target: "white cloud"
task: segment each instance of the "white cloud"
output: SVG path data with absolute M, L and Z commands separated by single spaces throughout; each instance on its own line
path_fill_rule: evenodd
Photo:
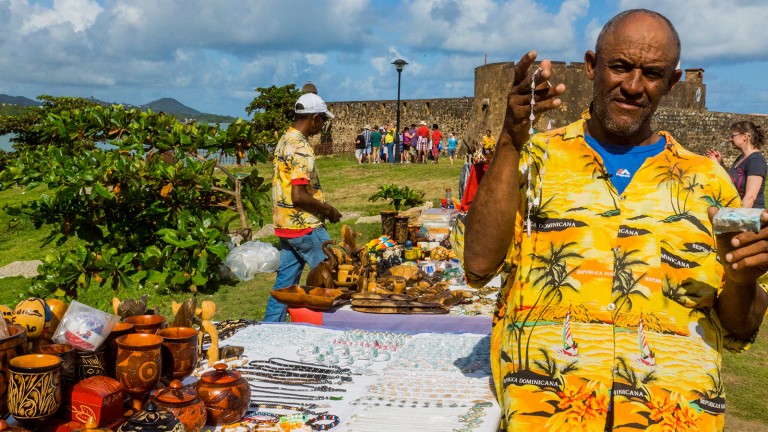
M 59 24 L 68 23 L 76 33 L 83 31 L 92 25 L 95 21 L 97 17 L 103 10 L 95 0 L 53 0 L 52 10 L 39 7 L 34 8 L 34 12 L 25 19 L 21 29 L 22 35 Z
M 765 36 L 765 26 L 768 21 L 768 4 L 764 1 L 753 0 L 749 1 L 692 0 L 681 2 L 673 2 L 662 0 L 622 0 L 621 5 L 622 9 L 626 9 L 642 7 L 657 11 L 667 16 L 675 26 L 681 38 L 682 48 L 682 57 L 684 62 L 711 63 L 726 59 L 739 62 L 768 61 L 768 40 Z
M 306 54 L 305 56 L 307 63 L 313 66 L 318 66 L 322 65 L 326 63 L 328 59 L 328 56 L 324 54 L 320 54 L 314 53 L 316 54 Z
M 18 94 L 23 88 L 28 98 L 44 94 L 63 94 L 139 104 L 160 98 L 182 95 L 188 100 L 217 104 L 211 107 L 191 105 L 198 110 L 242 114 L 244 106 L 255 96 L 254 88 L 293 83 L 299 86 L 312 79 L 326 100 L 394 99 L 397 75 L 391 61 L 400 57 L 409 62 L 402 74 L 403 98 L 422 98 L 472 96 L 474 71 L 488 55 L 488 62 L 515 61 L 530 48 L 554 60 L 581 61 L 585 49 L 592 48 L 601 26 L 612 12 L 632 7 L 647 7 L 665 13 L 676 25 L 683 41 L 683 67 L 703 66 L 713 79 L 716 65 L 768 60 L 768 40 L 761 31 L 768 19 L 768 7 L 761 1 L 720 2 L 713 0 L 668 1 L 664 0 L 417 0 L 159 0 L 0 0 L 0 77 L 0 93 Z M 727 100 L 709 86 L 709 101 Z M 734 81 L 735 72 L 722 79 Z M 757 99 L 759 88 L 749 92 Z M 763 81 L 760 76 L 748 81 Z

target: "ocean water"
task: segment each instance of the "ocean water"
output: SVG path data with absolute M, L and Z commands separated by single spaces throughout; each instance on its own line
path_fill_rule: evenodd
M 10 140 L 14 135 L 15 134 L 7 134 L 5 135 L 0 135 L 0 150 L 8 151 L 12 151 L 13 149 Z

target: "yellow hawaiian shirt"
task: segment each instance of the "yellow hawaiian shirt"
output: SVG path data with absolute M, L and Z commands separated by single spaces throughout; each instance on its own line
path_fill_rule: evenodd
M 708 206 L 740 206 L 738 195 L 725 171 L 709 159 L 686 150 L 664 131 L 667 147 L 658 155 L 647 159 L 622 194 L 618 194 L 610 181 L 599 155 L 584 141 L 583 119 L 563 128 L 534 136 L 521 162 L 521 202 L 516 218 L 516 237 L 499 272 L 507 276 L 499 295 L 492 333 L 491 362 L 502 413 L 502 431 L 604 431 L 611 417 L 614 431 L 722 431 L 724 424 L 725 398 L 721 373 L 721 350 L 743 350 L 753 341 L 734 340 L 721 325 L 714 307 L 724 273 L 715 251 L 715 240 L 707 214 Z M 466 275 L 473 285 L 483 284 L 491 275 Z M 461 246 L 463 226 L 457 227 L 454 240 Z
M 294 207 L 291 198 L 291 189 L 294 184 L 306 185 L 313 198 L 325 203 L 315 162 L 315 155 L 307 140 L 300 131 L 294 128 L 290 128 L 279 141 L 274 152 L 274 169 L 272 186 L 273 220 L 276 235 L 291 237 L 289 230 L 310 231 L 323 225 L 321 220 L 318 216 Z

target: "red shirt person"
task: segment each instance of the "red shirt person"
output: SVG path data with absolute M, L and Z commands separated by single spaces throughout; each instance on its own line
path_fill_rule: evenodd
M 442 138 L 442 134 L 438 127 L 438 124 L 433 124 L 433 130 L 431 138 L 432 140 L 432 150 L 431 148 L 433 159 L 433 164 L 438 164 L 438 158 L 440 150 L 440 146 Z

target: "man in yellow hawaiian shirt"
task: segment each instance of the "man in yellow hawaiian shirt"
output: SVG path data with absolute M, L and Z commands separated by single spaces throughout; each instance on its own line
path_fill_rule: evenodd
M 274 152 L 274 170 L 272 186 L 273 214 L 273 222 L 275 226 L 275 235 L 280 238 L 281 247 L 279 268 L 273 290 L 298 284 L 305 264 L 311 268 L 315 267 L 326 258 L 322 250 L 323 242 L 331 239 L 323 224 L 324 219 L 334 222 L 341 220 L 341 214 L 332 206 L 326 203 L 320 184 L 313 150 L 308 142 L 308 137 L 320 133 L 324 123 L 334 117 L 323 100 L 315 94 L 309 93 L 300 96 L 295 105 L 296 118 L 292 125 L 279 141 Z M 286 306 L 270 297 L 267 304 L 264 322 L 278 322 L 286 320 Z
M 532 81 L 535 88 L 534 118 L 561 105 L 565 84 L 550 86 L 551 62 L 544 60 L 534 69 L 535 51 L 528 52 L 517 64 L 504 122 L 493 161 L 477 193 L 466 221 L 464 263 L 470 282 L 480 284 L 498 272 L 509 275 L 499 296 L 492 334 L 492 366 L 502 412 L 503 431 L 721 431 L 724 426 L 725 401 L 721 372 L 721 350 L 743 350 L 753 342 L 768 305 L 768 294 L 758 280 L 768 266 L 768 229 L 731 235 L 714 235 L 711 218 L 720 206 L 738 207 L 739 198 L 722 167 L 685 149 L 668 132 L 654 132 L 650 123 L 661 99 L 679 79 L 680 40 L 673 26 L 663 15 L 647 10 L 633 10 L 621 13 L 608 22 L 599 35 L 595 50 L 585 53 L 585 69 L 594 93 L 590 110 L 577 122 L 529 137 Z M 763 227 L 768 220 L 768 212 L 762 212 Z

